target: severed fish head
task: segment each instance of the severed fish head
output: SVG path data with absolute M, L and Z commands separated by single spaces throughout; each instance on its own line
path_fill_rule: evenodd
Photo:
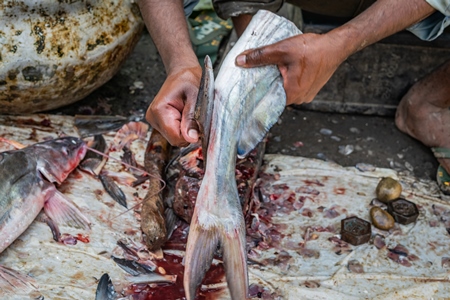
M 85 155 L 87 150 L 85 142 L 79 138 L 73 137 L 64 137 L 35 144 L 29 147 L 23 149 L 31 155 L 36 155 L 37 169 L 45 178 L 51 182 L 61 184 L 67 177 L 78 165 Z
M 207 151 L 210 135 L 211 125 L 214 103 L 214 76 L 212 62 L 207 54 L 204 61 L 204 68 L 203 68 L 201 81 L 195 109 L 194 117 L 199 127 L 201 139 L 202 139 L 203 159 L 206 166 Z

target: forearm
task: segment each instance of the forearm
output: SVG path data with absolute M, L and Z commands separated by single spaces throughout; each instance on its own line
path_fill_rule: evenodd
M 138 3 L 145 22 L 155 44 L 163 61 L 167 74 L 174 73 L 180 68 L 193 67 L 198 67 L 198 61 L 192 48 L 189 36 L 187 24 L 183 9 L 183 0 L 140 0 Z
M 365 11 L 347 23 L 334 30 L 329 33 L 340 47 L 343 49 L 342 54 L 345 58 L 369 45 L 377 42 L 382 39 L 400 31 L 424 19 L 433 13 L 436 10 L 424 0 L 378 0 L 370 7 Z

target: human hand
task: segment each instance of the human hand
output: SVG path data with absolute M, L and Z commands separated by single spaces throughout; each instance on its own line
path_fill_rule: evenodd
M 305 33 L 289 38 L 270 45 L 254 49 L 250 49 L 243 52 L 236 57 L 236 65 L 247 68 L 268 65 L 277 65 L 283 78 L 283 83 L 286 94 L 286 105 L 307 103 L 311 102 L 319 91 L 325 84 L 341 63 L 347 58 L 348 54 L 345 47 L 341 47 L 341 42 L 326 34 L 321 34 Z
M 202 71 L 200 65 L 197 66 L 181 67 L 169 74 L 160 90 L 151 103 L 147 111 L 146 116 L 147 121 L 166 138 L 171 145 L 178 146 L 185 146 L 189 143 L 194 143 L 198 141 L 198 126 L 194 118 L 194 112 Z

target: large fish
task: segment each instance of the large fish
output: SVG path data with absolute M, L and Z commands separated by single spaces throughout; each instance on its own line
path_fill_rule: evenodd
M 72 202 L 56 189 L 54 183 L 61 184 L 77 166 L 86 153 L 86 144 L 80 139 L 73 137 L 64 137 L 32 145 L 19 150 L 9 151 L 0 153 L 0 247 L 0 253 L 4 251 L 11 243 L 27 229 L 43 208 L 46 215 L 54 222 L 71 224 L 85 228 L 89 227 L 89 222 Z
M 281 76 L 276 66 L 268 66 L 250 69 L 235 67 L 235 57 L 244 50 L 274 43 L 278 41 L 302 33 L 293 23 L 268 11 L 259 11 L 253 18 L 246 30 L 224 60 L 215 82 L 213 112 L 209 135 L 205 174 L 198 194 L 189 232 L 185 261 L 184 285 L 187 299 L 194 299 L 196 291 L 211 263 L 216 250 L 219 244 L 222 252 L 228 286 L 232 299 L 246 299 L 248 295 L 248 281 L 245 244 L 245 227 L 242 209 L 239 200 L 235 177 L 236 155 L 245 156 L 259 143 L 284 110 L 286 99 Z

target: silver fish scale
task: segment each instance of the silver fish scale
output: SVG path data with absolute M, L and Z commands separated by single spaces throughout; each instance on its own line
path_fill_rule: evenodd
M 213 122 L 219 123 L 216 127 L 240 133 L 239 155 L 244 155 L 253 149 L 279 117 L 284 109 L 286 100 L 281 76 L 276 66 L 269 66 L 247 69 L 235 66 L 235 57 L 245 50 L 255 48 L 274 43 L 302 32 L 291 22 L 274 14 L 264 11 L 254 16 L 258 23 L 248 27 L 242 36 L 225 58 L 220 71 L 215 81 L 215 106 L 213 118 Z M 231 129 L 231 123 L 236 123 L 237 128 Z

